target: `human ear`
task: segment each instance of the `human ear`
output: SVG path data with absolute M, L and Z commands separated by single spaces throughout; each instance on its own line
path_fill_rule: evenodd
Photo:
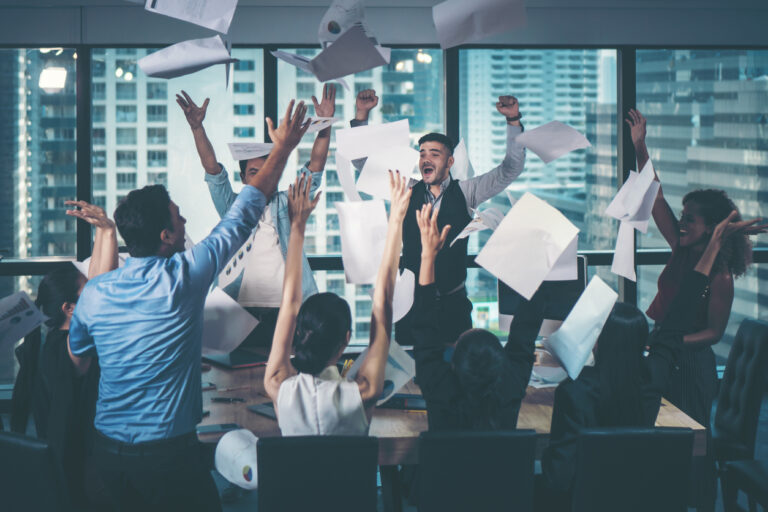
M 67 318 L 71 318 L 73 314 L 75 306 L 75 303 L 70 302 L 66 302 L 62 304 L 61 309 Z

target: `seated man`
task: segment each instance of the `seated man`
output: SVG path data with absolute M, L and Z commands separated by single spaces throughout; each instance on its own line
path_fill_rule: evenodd
M 465 288 L 468 238 L 460 240 L 451 246 L 450 244 L 472 219 L 472 209 L 505 190 L 523 171 L 525 155 L 524 148 L 514 140 L 523 130 L 517 99 L 512 96 L 501 96 L 496 104 L 497 111 L 507 119 L 507 155 L 498 167 L 476 177 L 459 181 L 451 177 L 450 170 L 454 162 L 453 156 L 454 144 L 446 135 L 435 133 L 426 134 L 419 140 L 421 180 L 414 185 L 409 208 L 403 227 L 403 252 L 401 266 L 412 271 L 418 278 L 421 258 L 421 246 L 419 230 L 416 220 L 416 211 L 427 203 L 439 210 L 438 225 L 440 229 L 447 225 L 451 226 L 445 246 L 437 254 L 435 266 L 435 283 L 439 299 L 442 322 L 439 338 L 448 344 L 454 343 L 460 334 L 472 327 L 471 316 L 472 307 Z M 361 91 L 357 98 L 356 114 L 353 126 L 366 125 L 370 110 L 378 104 L 378 99 L 372 91 Z M 415 345 L 411 332 L 414 316 L 412 312 L 397 323 L 396 339 L 401 345 Z
M 287 197 L 285 192 L 279 192 L 270 199 L 256 228 L 238 253 L 227 265 L 219 278 L 219 286 L 259 320 L 259 324 L 244 343 L 253 346 L 270 346 L 282 294 L 282 286 L 290 228 Z M 238 196 L 233 191 L 226 169 L 217 160 L 216 155 L 202 124 L 208 107 L 208 98 L 199 108 L 186 92 L 182 91 L 177 97 L 177 102 L 181 107 L 191 128 L 199 156 L 206 173 L 205 179 L 218 214 L 223 217 Z M 300 174 L 311 172 L 312 194 L 316 193 L 321 184 L 329 147 L 331 128 L 328 127 L 317 134 L 308 163 L 300 170 Z M 332 117 L 335 111 L 335 87 L 327 83 L 323 89 L 323 97 L 320 103 L 312 96 L 316 115 L 320 117 Z M 240 178 L 243 183 L 265 166 L 266 156 L 239 161 Z M 303 300 L 318 291 L 306 256 L 302 252 Z
M 274 148 L 258 174 L 247 178 L 247 184 L 222 220 L 202 242 L 185 251 L 185 220 L 163 186 L 150 186 L 130 192 L 115 211 L 115 221 L 131 255 L 122 268 L 94 277 L 83 289 L 71 319 L 68 344 L 70 357 L 80 373 L 87 371 L 92 357 L 98 355 L 101 371 L 95 417 L 94 465 L 102 478 L 114 509 L 151 511 L 180 510 L 221 510 L 216 487 L 201 455 L 195 429 L 202 416 L 201 379 L 201 354 L 204 301 L 215 277 L 251 234 L 276 188 L 289 155 L 309 126 L 303 121 L 307 109 L 301 102 L 293 115 L 293 101 L 277 130 L 267 121 Z

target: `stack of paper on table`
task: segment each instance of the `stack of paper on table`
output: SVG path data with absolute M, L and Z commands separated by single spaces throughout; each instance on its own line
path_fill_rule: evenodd
M 524 132 L 516 137 L 516 142 L 531 150 L 542 159 L 545 163 L 549 163 L 554 160 L 574 150 L 590 147 L 591 145 L 584 135 L 573 128 L 567 125 L 557 121 L 552 122 Z
M 341 235 L 342 255 L 342 260 L 347 282 L 357 284 L 371 284 L 375 281 L 382 257 L 386 238 L 388 220 L 383 200 L 378 200 L 366 201 L 338 202 L 334 203 L 338 215 Z
M 660 182 L 655 180 L 655 173 L 650 158 L 639 173 L 630 171 L 627 179 L 605 211 L 606 214 L 621 221 L 619 228 L 612 266 L 612 272 L 636 282 L 636 277 L 634 261 L 634 229 L 646 234 L 654 203 L 660 187 Z
M 513 206 L 488 240 L 476 258 L 476 262 L 525 298 L 529 300 L 556 265 L 559 259 L 577 237 L 579 230 L 556 209 L 530 193 L 526 193 Z
M 155 52 L 139 59 L 138 64 L 141 70 L 148 76 L 169 79 L 193 73 L 216 64 L 228 64 L 238 60 L 231 58 L 229 49 L 221 36 L 217 35 L 212 37 L 181 42 Z
M 35 305 L 35 304 L 25 292 L 21 291 L 0 300 L 0 351 L 6 352 L 16 342 L 28 334 L 48 319 Z
M 448 0 L 434 6 L 432 12 L 438 38 L 441 48 L 445 49 L 471 42 L 481 40 L 491 35 L 520 27 L 526 24 L 525 6 L 523 0 Z
M 233 159 L 237 161 L 244 160 L 248 160 L 265 156 L 271 152 L 273 145 L 272 143 L 228 143 L 228 146 Z
M 570 379 L 576 379 L 589 359 L 592 350 L 618 298 L 618 294 L 601 280 L 598 276 L 594 276 L 571 311 L 558 330 L 553 333 L 542 343 L 544 348 L 557 357 L 567 372 Z
M 376 405 L 381 405 L 393 396 L 416 375 L 415 360 L 405 352 L 405 351 L 396 341 L 391 341 L 388 358 L 385 369 L 384 384 L 384 388 L 381 396 Z M 368 352 L 367 347 L 357 358 L 347 374 L 347 380 L 354 380 Z
M 239 0 L 145 0 L 145 10 L 191 23 L 226 34 L 229 29 L 237 4 Z

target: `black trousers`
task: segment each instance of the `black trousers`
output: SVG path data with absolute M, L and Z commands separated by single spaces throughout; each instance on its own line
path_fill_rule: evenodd
M 466 288 L 462 288 L 453 293 L 438 296 L 438 309 L 440 317 L 439 335 L 446 345 L 452 345 L 462 333 L 472 328 L 472 321 L 471 314 L 473 306 L 467 295 Z M 395 340 L 401 345 L 413 346 L 415 341 L 413 337 L 412 326 L 415 319 L 413 308 L 408 314 L 395 324 Z
M 182 436 L 161 441 L 133 444 L 119 442 L 98 434 L 94 444 L 94 465 L 101 475 L 109 505 L 107 510 L 120 511 L 163 511 L 178 510 L 206 512 L 210 511 L 219 512 L 221 508 L 217 489 L 209 469 L 205 462 L 203 447 L 193 432 Z

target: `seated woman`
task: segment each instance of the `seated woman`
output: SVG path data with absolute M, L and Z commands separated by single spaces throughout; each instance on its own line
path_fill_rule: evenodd
M 311 296 L 301 305 L 301 253 L 306 222 L 320 195 L 310 201 L 308 181 L 302 176 L 289 191 L 289 208 L 291 220 L 291 231 L 286 262 L 283 296 L 264 379 L 265 390 L 274 403 L 282 435 L 367 435 L 373 409 L 383 390 L 385 364 L 388 356 L 392 323 L 392 302 L 402 240 L 402 224 L 409 202 L 410 190 L 398 172 L 394 177 L 390 172 L 391 206 L 385 246 L 374 289 L 369 350 L 354 381 L 346 381 L 340 377 L 336 364 L 350 340 L 351 318 L 349 306 L 343 299 L 332 293 L 322 293 Z M 290 359 L 292 349 L 296 357 Z
M 444 359 L 445 342 L 439 336 L 438 299 L 435 284 L 435 257 L 445 242 L 450 226 L 445 226 L 441 233 L 437 226 L 437 212 L 428 203 L 416 215 L 421 234 L 422 254 L 418 285 L 414 307 L 414 352 L 418 381 L 427 405 L 429 430 L 490 430 L 515 429 L 521 401 L 524 397 L 534 361 L 534 342 L 542 323 L 543 307 L 536 298 L 524 303 L 516 314 L 511 327 L 507 344 L 503 349 L 495 334 L 482 329 L 470 329 L 459 336 L 450 363 Z

